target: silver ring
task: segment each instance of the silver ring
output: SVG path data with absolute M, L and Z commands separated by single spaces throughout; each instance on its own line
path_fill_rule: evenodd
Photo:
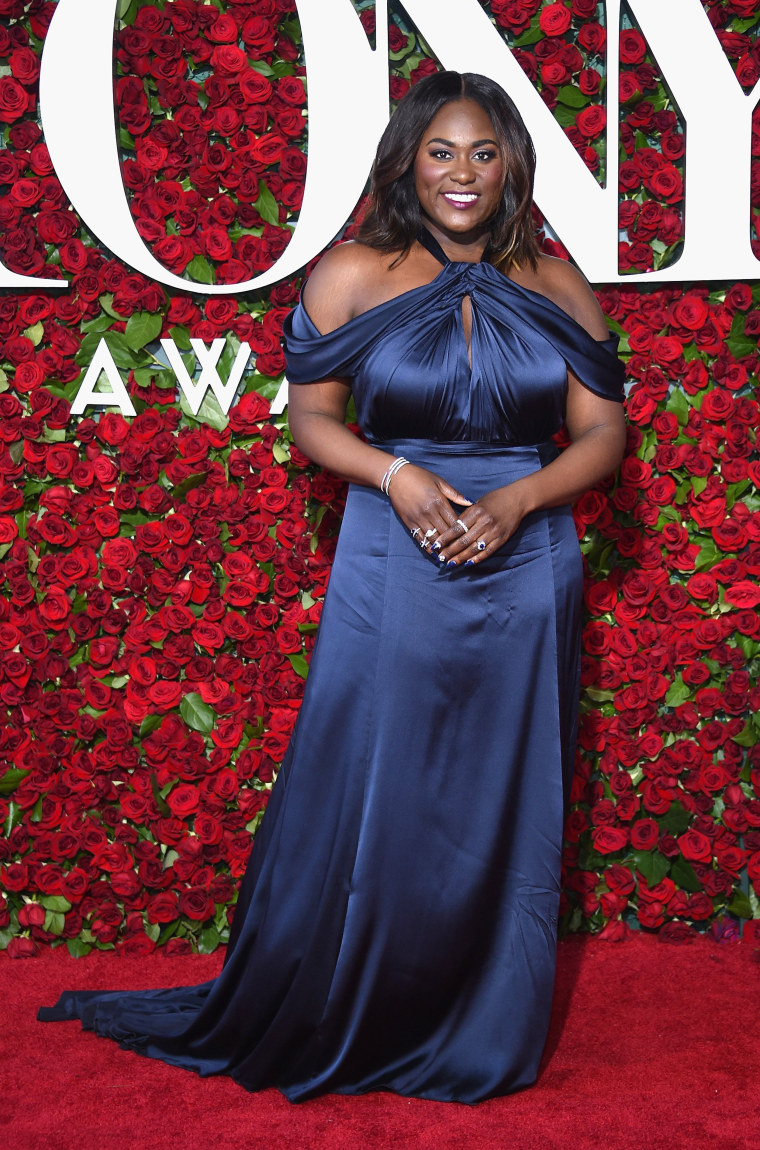
M 411 530 L 411 536 L 414 540 L 418 534 L 420 534 L 422 529 L 419 527 L 417 527 Z
M 425 532 L 424 539 L 427 540 L 431 538 L 438 533 L 436 528 L 430 528 Z
M 482 551 L 486 549 L 486 545 L 485 541 L 481 539 L 477 542 L 476 547 L 477 551 Z
M 456 524 L 461 527 L 463 533 L 467 533 L 469 529 L 466 524 L 465 525 L 461 519 L 457 519 Z

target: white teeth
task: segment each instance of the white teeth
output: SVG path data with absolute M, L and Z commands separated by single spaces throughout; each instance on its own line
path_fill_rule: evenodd
M 450 199 L 456 202 L 465 203 L 469 203 L 474 201 L 478 198 L 476 194 L 472 193 L 445 193 L 445 198 Z

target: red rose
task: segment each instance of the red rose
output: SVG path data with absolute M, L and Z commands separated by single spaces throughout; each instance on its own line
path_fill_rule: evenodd
M 182 819 L 198 810 L 199 803 L 199 793 L 196 787 L 189 784 L 179 783 L 169 792 L 166 801 L 175 816 Z
M 613 853 L 624 849 L 628 843 L 628 833 L 626 829 L 607 826 L 593 828 L 591 833 L 592 841 L 595 850 L 602 855 Z
M 196 921 L 204 921 L 215 914 L 215 905 L 210 895 L 202 887 L 193 887 L 179 895 L 179 912 Z
M 163 891 L 149 898 L 146 912 L 148 921 L 152 923 L 168 923 L 174 921 L 179 915 L 178 897 L 174 891 Z
M 677 841 L 683 857 L 689 862 L 696 862 L 709 863 L 712 859 L 712 847 L 709 839 L 703 834 L 695 830 L 690 830 L 678 837 Z
M 592 105 L 581 110 L 576 117 L 576 125 L 583 139 L 593 139 L 600 135 L 605 129 L 607 120 L 606 109 L 600 105 Z
M 746 580 L 735 583 L 732 587 L 727 588 L 724 593 L 725 600 L 734 606 L 741 609 L 748 609 L 756 607 L 760 604 L 760 589 L 757 584 Z
M 659 837 L 659 825 L 652 819 L 643 818 L 636 821 L 631 828 L 631 844 L 634 849 L 650 851 L 656 848 Z
M 569 9 L 562 3 L 552 3 L 542 9 L 539 18 L 539 26 L 544 35 L 554 37 L 563 36 L 570 26 L 572 17 Z
M 695 331 L 705 325 L 709 315 L 708 303 L 700 296 L 688 293 L 674 303 L 672 311 L 675 322 L 682 327 Z
M 30 108 L 30 96 L 17 80 L 9 76 L 2 76 L 0 80 L 0 121 L 7 123 L 13 123 L 24 115 Z

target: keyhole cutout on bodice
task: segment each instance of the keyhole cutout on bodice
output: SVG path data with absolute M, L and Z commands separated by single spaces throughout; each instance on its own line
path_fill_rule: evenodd
M 463 330 L 466 346 L 468 361 L 470 369 L 472 369 L 471 335 L 472 331 L 472 312 L 471 299 L 469 295 L 465 295 L 462 300 L 462 316 Z

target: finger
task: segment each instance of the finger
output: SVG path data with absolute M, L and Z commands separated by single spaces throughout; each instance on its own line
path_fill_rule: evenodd
M 444 496 L 452 502 L 459 505 L 469 506 L 472 505 L 472 501 L 468 499 L 443 479 L 439 483 L 439 488 Z
M 458 565 L 471 566 L 476 565 L 492 554 L 498 547 L 498 539 L 493 539 L 488 541 L 484 538 L 480 538 L 469 548 L 458 556 Z
M 447 562 L 459 555 L 474 543 L 478 526 L 467 524 L 463 518 L 458 518 L 452 528 L 439 538 L 441 546 L 437 549 L 441 560 Z
M 428 550 L 433 548 L 436 552 L 440 550 L 442 545 L 440 541 L 443 537 L 450 538 L 462 531 L 456 524 L 456 516 L 449 503 L 446 499 L 439 505 L 428 509 L 428 515 L 431 522 L 430 526 L 435 530 L 435 536 L 428 538 L 426 546 Z

